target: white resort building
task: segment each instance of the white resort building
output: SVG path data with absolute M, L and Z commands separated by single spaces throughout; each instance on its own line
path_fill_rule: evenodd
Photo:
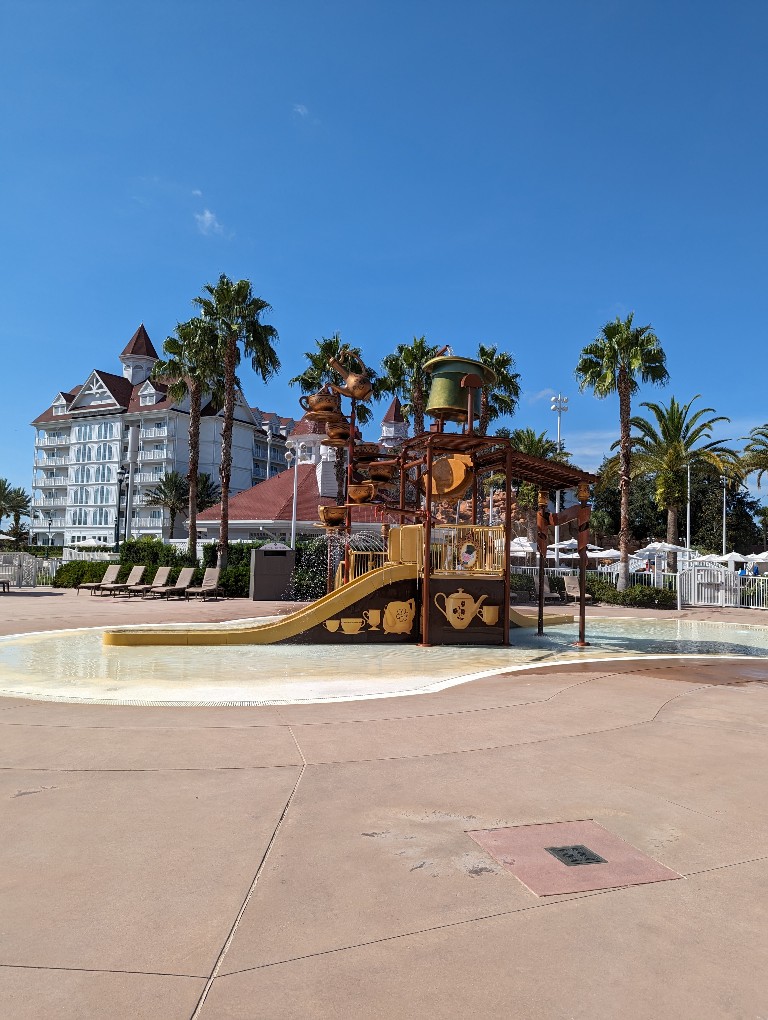
M 168 398 L 166 384 L 148 378 L 158 356 L 142 323 L 120 355 L 121 375 L 94 369 L 83 384 L 58 393 L 51 406 L 34 420 L 35 438 L 31 540 L 40 544 L 73 545 L 91 540 L 111 547 L 116 537 L 119 468 L 126 468 L 126 479 L 121 489 L 120 532 L 123 537 L 153 536 L 165 539 L 184 536 L 183 516 L 177 519 L 176 536 L 169 536 L 169 516 L 165 509 L 145 506 L 145 497 L 169 471 L 187 475 L 189 460 L 188 430 L 189 401 L 175 403 Z M 231 494 L 237 493 L 286 469 L 285 444 L 296 422 L 249 407 L 242 393 L 238 393 L 233 432 Z M 201 418 L 199 471 L 218 481 L 222 416 L 205 399 Z

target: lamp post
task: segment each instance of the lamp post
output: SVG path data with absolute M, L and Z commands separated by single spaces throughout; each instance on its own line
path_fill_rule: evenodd
M 51 511 L 44 511 L 44 515 L 47 521 L 48 533 L 48 543 L 49 549 L 52 544 L 52 531 L 53 515 Z
M 561 434 L 561 420 L 562 414 L 568 412 L 568 397 L 559 393 L 551 398 L 551 410 L 557 413 L 557 451 L 559 455 L 562 451 Z M 555 563 L 556 567 L 560 567 L 560 552 L 559 548 L 560 534 L 560 530 L 559 525 L 555 525 Z M 560 491 L 557 487 L 555 494 L 555 513 L 558 514 L 560 510 Z
M 724 557 L 727 553 L 726 538 L 726 499 L 728 479 L 724 474 L 721 478 L 723 489 L 723 497 L 722 520 L 722 554 Z
M 288 464 L 289 471 L 295 458 L 296 461 L 294 470 L 293 485 L 293 490 L 290 549 L 295 549 L 296 535 L 297 511 L 298 477 L 298 466 L 303 452 L 305 448 L 303 444 L 298 446 L 291 444 L 286 451 L 285 458 Z
M 117 505 L 115 527 L 114 553 L 119 553 L 120 545 L 120 513 L 123 485 L 128 473 L 125 467 L 121 466 L 116 472 L 117 480 Z
M 271 474 L 271 464 L 272 444 L 273 434 L 271 421 L 265 424 L 266 439 L 267 443 L 267 458 L 266 477 L 268 481 Z

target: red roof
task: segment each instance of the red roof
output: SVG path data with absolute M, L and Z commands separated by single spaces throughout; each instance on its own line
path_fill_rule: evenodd
M 335 499 L 319 496 L 315 464 L 300 464 L 229 498 L 229 519 L 232 524 L 242 521 L 277 521 L 290 523 L 292 519 L 294 471 L 298 470 L 296 519 L 302 521 L 318 521 L 318 505 L 335 506 Z M 353 523 L 382 523 L 382 517 L 376 514 L 376 506 L 361 505 L 352 509 Z M 219 504 L 198 514 L 198 524 L 219 523 L 221 515 L 221 509 Z
M 291 433 L 291 437 L 295 436 L 311 434 L 312 435 L 326 435 L 325 423 L 311 420 L 307 420 L 306 413 L 296 424 Z
M 402 413 L 402 406 L 397 396 L 395 396 L 382 420 L 383 423 L 404 423 L 405 420 Z
M 152 385 L 158 393 L 162 394 L 162 398 L 153 405 L 141 405 L 139 390 L 145 383 L 133 385 L 123 377 L 100 371 L 96 372 L 116 401 L 117 407 L 106 407 L 99 405 L 93 408 L 84 408 L 82 412 L 69 413 L 54 415 L 52 406 L 32 421 L 33 425 L 45 423 L 67 422 L 75 418 L 85 417 L 87 410 L 98 416 L 121 413 L 125 411 L 130 413 L 158 409 L 167 409 L 175 405 L 167 396 L 167 384 L 152 380 Z M 61 394 L 70 398 L 70 403 L 83 386 L 77 386 L 69 393 Z
M 136 331 L 120 356 L 138 356 L 158 359 L 158 356 L 147 333 L 143 322 Z

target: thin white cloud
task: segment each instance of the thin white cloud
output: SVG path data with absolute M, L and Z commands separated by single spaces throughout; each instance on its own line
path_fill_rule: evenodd
M 550 388 L 546 388 L 534 393 L 525 393 L 523 397 L 524 401 L 528 404 L 531 405 L 541 400 L 556 396 L 556 391 Z
M 307 118 L 309 115 L 309 111 L 305 104 L 295 104 L 293 107 L 293 112 L 297 115 L 302 118 Z
M 202 197 L 203 192 L 199 189 L 195 189 L 190 193 L 195 197 Z
M 220 235 L 224 235 L 224 228 L 212 211 L 206 208 L 203 212 L 194 214 L 198 229 L 204 236 Z

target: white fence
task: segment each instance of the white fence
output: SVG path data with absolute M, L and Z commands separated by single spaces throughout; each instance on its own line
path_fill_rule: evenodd
M 680 605 L 738 607 L 757 609 L 768 609 L 768 575 L 752 576 L 742 576 L 721 564 L 709 563 L 705 564 L 695 564 L 680 574 Z
M 56 571 L 63 561 L 57 558 L 46 559 L 22 553 L 0 555 L 0 579 L 8 581 L 11 586 L 19 588 L 51 584 Z

